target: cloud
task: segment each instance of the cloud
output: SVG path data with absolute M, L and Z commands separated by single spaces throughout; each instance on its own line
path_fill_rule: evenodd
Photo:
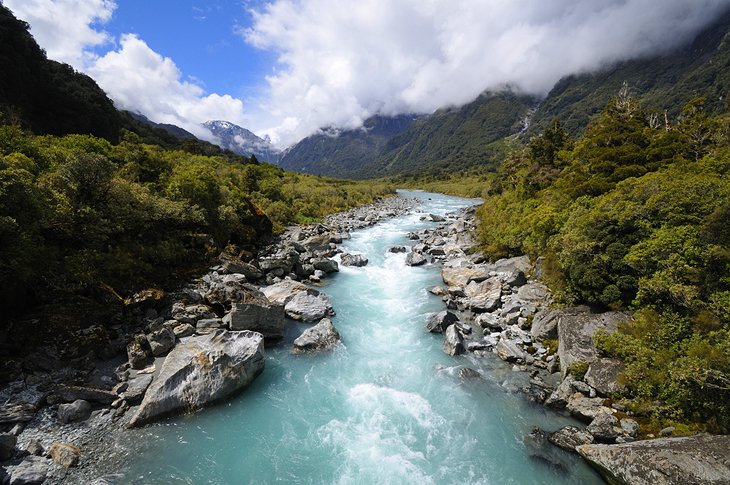
M 117 5 L 111 0 L 4 0 L 17 17 L 27 21 L 36 40 L 46 51 L 49 58 L 68 63 L 78 70 L 87 73 L 97 81 L 119 108 L 140 112 L 155 122 L 175 124 L 204 139 L 215 141 L 214 135 L 200 123 L 213 119 L 223 119 L 238 124 L 247 124 L 242 101 L 229 95 L 209 94 L 192 79 L 186 80 L 172 59 L 159 55 L 135 34 L 122 34 L 118 40 L 102 30 L 102 25 L 110 20 Z M 110 44 L 112 48 L 102 55 L 94 53 L 92 48 Z
M 242 101 L 229 95 L 208 94 L 196 83 L 184 80 L 181 72 L 170 58 L 164 57 L 154 51 L 138 36 L 131 34 L 123 34 L 120 40 L 120 47 L 99 58 L 88 68 L 88 72 L 110 96 L 120 108 L 141 112 L 156 122 L 174 124 L 182 127 L 200 137 L 213 140 L 211 133 L 199 123 L 213 119 L 223 119 L 238 124 L 246 124 L 246 119 Z
M 39 45 L 45 49 L 49 58 L 70 64 L 80 70 L 89 62 L 93 60 L 93 55 L 88 49 L 112 42 L 112 37 L 107 33 L 93 27 L 109 21 L 117 5 L 111 0 L 4 0 L 5 5 L 13 11 L 15 15 L 29 23 L 31 27 L 31 31 Z
M 254 25 L 239 32 L 249 44 L 278 54 L 278 70 L 268 77 L 269 95 L 262 105 L 262 123 L 271 123 L 267 132 L 282 144 L 291 143 L 325 125 L 355 127 L 370 115 L 410 112 L 428 113 L 442 106 L 465 104 L 483 91 L 509 85 L 528 94 L 544 95 L 564 75 L 595 70 L 610 63 L 665 51 L 685 41 L 729 6 L 729 0 L 505 0 L 361 0 L 353 3 L 336 0 L 276 0 L 253 12 Z

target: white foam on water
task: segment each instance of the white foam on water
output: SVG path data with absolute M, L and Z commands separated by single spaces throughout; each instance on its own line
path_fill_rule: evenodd
M 445 424 L 444 419 L 435 412 L 427 400 L 418 394 L 363 382 L 351 388 L 346 399 L 348 415 L 345 419 L 335 419 L 320 428 L 317 433 L 322 445 L 330 447 L 342 460 L 339 483 L 436 483 L 430 473 L 429 458 L 435 447 L 428 444 L 440 438 L 440 430 Z

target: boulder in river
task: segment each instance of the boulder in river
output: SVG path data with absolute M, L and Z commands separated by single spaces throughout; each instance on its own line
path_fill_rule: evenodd
M 219 330 L 212 334 L 192 337 L 186 342 L 175 347 L 166 358 L 159 374 L 148 389 L 138 410 L 129 423 L 130 427 L 140 426 L 172 413 L 197 409 L 230 396 L 248 386 L 260 373 L 264 367 L 264 355 L 263 336 L 257 332 Z
M 339 333 L 329 318 L 323 318 L 318 324 L 305 330 L 293 343 L 293 353 L 298 354 L 308 352 L 329 350 L 338 344 L 341 339 Z
M 577 450 L 609 483 L 638 485 L 707 484 L 730 484 L 730 435 L 708 435 L 704 434 L 689 437 L 663 438 L 619 444 L 590 444 L 578 446 Z
M 426 329 L 432 333 L 444 333 L 447 328 L 459 321 L 458 317 L 453 313 L 447 310 L 444 310 L 429 317 L 426 324 Z
M 363 256 L 364 255 L 356 254 L 343 253 L 341 256 L 341 263 L 343 266 L 347 266 L 362 267 L 368 265 L 368 259 Z
M 328 298 L 322 294 L 313 295 L 308 293 L 303 292 L 297 294 L 292 298 L 288 302 L 284 307 L 286 316 L 295 320 L 299 320 L 307 322 L 317 321 L 325 317 L 334 315 L 334 311 Z
M 337 262 L 333 260 L 323 257 L 320 258 L 316 258 L 312 260 L 312 264 L 315 270 L 320 270 L 326 273 L 339 272 L 339 267 Z
M 409 266 L 419 266 L 423 265 L 427 263 L 427 258 L 418 252 L 412 251 L 406 257 L 405 264 Z
M 448 326 L 444 333 L 444 339 L 442 347 L 444 352 L 452 356 L 461 354 L 465 352 L 464 341 L 455 324 Z

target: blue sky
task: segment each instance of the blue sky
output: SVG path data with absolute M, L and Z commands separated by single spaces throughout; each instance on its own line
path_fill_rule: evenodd
M 136 33 L 155 51 L 164 56 L 172 58 L 185 76 L 197 82 L 209 92 L 228 93 L 244 100 L 259 96 L 266 83 L 264 76 L 272 71 L 275 61 L 275 54 L 249 46 L 235 30 L 251 26 L 250 8 L 258 8 L 262 2 L 245 2 L 236 1 L 214 2 L 198 0 L 177 0 L 173 2 L 158 0 L 123 0 L 118 2 L 110 22 L 104 23 L 104 29 L 117 37 L 125 33 Z M 101 54 L 108 50 L 108 46 L 100 46 L 95 50 Z
M 50 58 L 68 63 L 96 80 L 118 107 L 142 113 L 153 121 L 178 125 L 204 139 L 213 137 L 200 123 L 221 118 L 270 137 L 281 149 L 324 127 L 356 128 L 374 114 L 429 113 L 439 108 L 467 103 L 486 90 L 510 89 L 539 96 L 546 94 L 564 75 L 594 71 L 616 62 L 665 52 L 684 43 L 730 7 L 730 0 L 417 0 L 0 0 L 29 25 L 34 36 Z

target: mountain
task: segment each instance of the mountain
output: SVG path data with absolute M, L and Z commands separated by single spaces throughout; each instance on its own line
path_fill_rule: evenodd
M 302 140 L 288 151 L 280 163 L 283 168 L 309 173 L 347 178 L 368 178 L 399 174 L 437 173 L 449 169 L 457 170 L 480 164 L 494 164 L 501 152 L 500 146 L 490 146 L 494 141 L 522 131 L 526 117 L 535 102 L 532 98 L 508 92 L 485 93 L 467 105 L 441 109 L 430 115 L 418 117 L 413 115 L 391 117 L 375 116 L 366 120 L 362 128 L 342 131 L 330 128 Z
M 665 55 L 623 62 L 593 73 L 569 76 L 559 81 L 541 103 L 534 115 L 528 136 L 540 133 L 552 119 L 559 118 L 567 131 L 574 135 L 579 134 L 593 117 L 599 114 L 619 91 L 623 83 L 627 83 L 633 95 L 644 105 L 662 113 L 666 110 L 670 119 L 674 121 L 684 105 L 694 97 L 706 97 L 705 106 L 708 114 L 719 114 L 728 108 L 728 94 L 730 90 L 730 10 L 725 15 L 698 35 L 687 45 Z
M 624 82 L 628 85 L 633 96 L 663 121 L 665 109 L 670 123 L 675 123 L 683 106 L 695 97 L 706 97 L 706 112 L 711 115 L 720 113 L 727 109 L 730 90 L 730 10 L 725 15 L 698 35 L 685 46 L 666 54 L 623 62 L 606 67 L 596 72 L 572 75 L 561 79 L 543 100 L 508 91 L 484 93 L 472 102 L 460 107 L 445 108 L 415 120 L 399 132 L 380 134 L 365 129 L 341 131 L 332 128 L 326 129 L 301 141 L 289 150 L 282 161 L 282 167 L 303 172 L 347 178 L 367 178 L 396 175 L 417 176 L 436 176 L 473 169 L 493 171 L 498 167 L 507 152 L 510 141 L 516 135 L 525 140 L 542 132 L 554 118 L 559 119 L 567 131 L 574 136 L 579 135 L 619 92 Z
M 163 130 L 169 134 L 179 139 L 196 139 L 196 136 L 184 129 L 176 125 L 163 123 L 158 123 L 154 122 L 142 114 L 140 113 L 128 112 L 132 118 L 144 124 L 157 129 Z
M 228 121 L 216 120 L 204 122 L 203 125 L 211 131 L 220 141 L 219 147 L 230 150 L 235 153 L 249 157 L 253 154 L 257 160 L 276 164 L 280 161 L 282 152 L 272 145 L 268 136 L 264 139 L 256 135 L 250 131 Z
M 415 115 L 401 115 L 396 117 L 374 116 L 366 120 L 361 128 L 350 130 L 338 130 L 334 128 L 327 128 L 302 140 L 287 151 L 280 162 L 281 168 L 318 175 L 326 175 L 346 178 L 353 177 L 364 167 L 368 167 L 375 162 L 389 140 L 407 130 L 417 118 Z

